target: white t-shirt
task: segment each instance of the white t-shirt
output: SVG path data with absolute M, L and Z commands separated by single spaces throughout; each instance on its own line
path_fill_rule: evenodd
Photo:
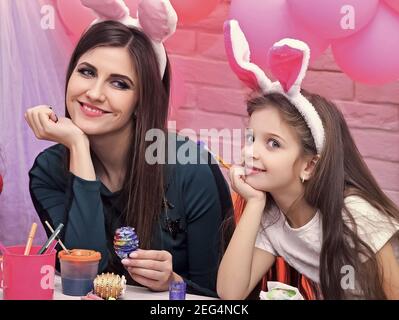
M 278 208 L 274 208 L 264 215 L 257 237 L 255 246 L 276 256 L 281 256 L 285 261 L 299 272 L 318 284 L 319 282 L 319 262 L 322 240 L 322 222 L 319 210 L 307 224 L 299 228 L 294 228 L 290 227 L 286 218 Z M 374 252 L 378 252 L 391 238 L 399 229 L 399 222 L 392 222 L 375 208 L 362 198 L 357 196 L 347 196 L 344 201 L 346 206 L 351 213 L 357 225 L 358 236 L 366 243 L 367 243 Z M 393 244 L 397 259 L 399 260 L 399 244 L 397 240 Z M 344 216 L 344 220 L 349 224 L 349 218 Z

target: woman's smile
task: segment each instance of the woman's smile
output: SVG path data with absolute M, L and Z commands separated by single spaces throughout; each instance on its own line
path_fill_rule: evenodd
M 79 105 L 80 105 L 80 109 L 85 116 L 90 117 L 100 117 L 111 112 L 107 111 L 88 103 L 78 101 Z

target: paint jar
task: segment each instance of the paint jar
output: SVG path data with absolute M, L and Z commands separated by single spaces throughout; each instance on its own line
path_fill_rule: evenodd
M 93 282 L 97 275 L 98 271 L 99 262 L 101 258 L 101 254 L 97 251 L 81 249 L 69 250 L 69 254 L 64 250 L 59 252 L 58 256 L 60 260 L 62 287 L 62 293 L 66 295 L 75 296 L 84 296 L 88 293 L 93 290 Z

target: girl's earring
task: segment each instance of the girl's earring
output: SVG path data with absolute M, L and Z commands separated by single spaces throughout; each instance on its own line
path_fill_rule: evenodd
M 301 180 L 302 184 L 303 184 L 305 180 L 304 177 L 301 177 Z

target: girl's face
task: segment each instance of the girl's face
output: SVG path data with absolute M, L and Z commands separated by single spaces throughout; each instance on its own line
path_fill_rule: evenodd
M 99 135 L 112 132 L 116 132 L 130 127 L 131 119 L 138 97 L 137 76 L 135 67 L 126 48 L 112 47 L 99 47 L 91 50 L 82 55 L 78 61 L 76 66 L 70 77 L 67 88 L 66 101 L 67 108 L 72 120 L 82 131 L 88 135 Z
M 245 167 L 246 178 L 246 182 L 255 189 L 267 192 L 282 191 L 292 186 L 293 183 L 300 184 L 300 176 L 305 160 L 301 158 L 301 148 L 299 139 L 292 128 L 285 122 L 275 107 L 271 106 L 267 106 L 253 112 L 249 121 L 249 125 L 246 136 L 246 145 L 243 149 L 243 155 Z

